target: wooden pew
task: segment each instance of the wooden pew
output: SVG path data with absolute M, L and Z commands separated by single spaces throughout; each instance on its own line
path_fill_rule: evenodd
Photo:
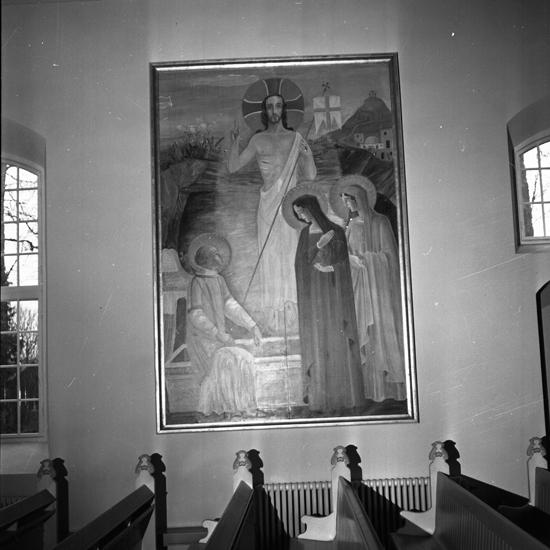
M 45 522 L 54 514 L 54 510 L 45 510 L 55 502 L 55 497 L 46 489 L 0 510 L 0 547 L 4 550 L 41 550 L 44 546 L 43 542 Z
M 69 522 L 68 483 L 66 479 L 67 471 L 63 465 L 64 461 L 60 457 L 53 460 L 45 459 L 41 461 L 37 474 L 6 474 L 0 475 L 0 485 L 1 507 L 5 507 L 46 490 L 54 497 L 54 501 L 48 508 L 53 511 L 53 517 L 44 524 L 43 542 L 45 548 L 49 549 L 68 536 Z
M 545 550 L 546 546 L 456 483 L 443 473 L 438 472 L 435 508 L 435 529 L 433 534 L 411 535 L 392 533 L 390 537 L 393 548 L 399 550 Z
M 535 472 L 535 495 L 534 504 L 528 503 L 521 507 L 501 506 L 498 509 L 499 512 L 519 527 L 530 534 L 538 540 L 550 547 L 550 473 L 548 470 L 538 467 Z
M 334 450 L 330 463 L 332 467 L 331 471 L 332 483 L 326 482 L 335 489 L 330 499 L 332 504 L 325 517 L 318 517 L 314 510 L 309 510 L 306 505 L 300 510 L 313 515 L 301 515 L 302 521 L 308 525 L 307 535 L 302 539 L 291 539 L 282 521 L 286 513 L 293 513 L 281 502 L 281 508 L 276 508 L 260 483 L 252 489 L 251 463 L 247 451 L 239 451 L 233 465 L 234 494 L 219 521 L 206 520 L 203 525 L 209 528 L 208 536 L 197 542 L 196 528 L 189 528 L 193 533 L 186 532 L 184 528 L 170 528 L 164 535 L 164 543 L 194 550 L 210 549 L 223 550 L 229 549 L 252 550 L 286 550 L 293 547 L 297 549 L 308 548 L 324 548 L 339 549 L 354 548 L 368 550 L 382 550 L 383 547 L 367 515 L 356 490 L 349 480 L 350 472 L 348 465 L 349 461 L 344 447 L 338 446 Z M 329 537 L 324 540 L 312 540 L 312 536 L 319 535 Z M 194 534 L 195 541 L 190 540 Z
M 251 487 L 244 481 L 240 481 L 221 517 L 207 542 L 197 542 L 190 545 L 188 550 L 254 550 L 256 547 L 256 538 L 254 526 L 254 515 L 251 505 L 254 493 Z
M 289 550 L 383 550 L 383 547 L 366 513 L 352 484 L 345 477 L 340 477 L 338 481 L 337 509 L 336 518 L 336 533 L 333 541 L 323 541 L 294 538 L 290 540 Z
M 137 489 L 90 523 L 67 538 L 55 547 L 55 550 L 139 550 L 146 529 L 154 509 L 154 494 L 147 486 L 143 485 Z

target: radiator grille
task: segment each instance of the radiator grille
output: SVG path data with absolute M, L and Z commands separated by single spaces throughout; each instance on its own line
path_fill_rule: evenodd
M 325 516 L 331 513 L 331 482 L 298 482 L 296 483 L 266 484 L 256 489 L 256 509 L 259 515 L 258 522 L 262 530 L 262 541 L 266 548 L 286 548 L 289 537 L 296 537 L 306 530 L 300 519 L 303 515 L 318 516 Z M 388 533 L 397 530 L 402 523 L 399 516 L 400 510 L 409 510 L 426 511 L 430 506 L 429 477 L 423 478 L 408 478 L 365 480 L 353 482 L 354 487 L 383 545 L 387 545 Z

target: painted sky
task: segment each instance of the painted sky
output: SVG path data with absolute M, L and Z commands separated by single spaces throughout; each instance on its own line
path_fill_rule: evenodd
M 391 110 L 390 73 L 387 62 L 374 63 L 363 60 L 359 62 L 331 63 L 297 62 L 291 65 L 268 66 L 259 63 L 254 66 L 243 66 L 235 64 L 197 67 L 175 66 L 169 70 L 165 68 L 159 72 L 159 96 L 170 99 L 171 105 L 159 110 L 160 139 L 163 144 L 181 135 L 181 127 L 206 121 L 213 136 L 228 138 L 230 129 L 236 119 L 243 132 L 243 138 L 247 130 L 241 111 L 242 100 L 249 85 L 259 79 L 268 77 L 289 78 L 301 89 L 305 99 L 305 110 L 303 122 L 296 130 L 312 139 L 316 138 L 314 126 L 310 128 L 313 116 L 312 98 L 323 94 L 323 83 L 329 83 L 330 88 L 327 93 L 340 96 L 342 107 L 342 123 L 354 113 L 373 89 Z

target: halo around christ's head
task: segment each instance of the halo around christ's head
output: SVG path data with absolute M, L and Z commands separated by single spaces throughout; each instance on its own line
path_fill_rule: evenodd
M 349 212 L 347 208 L 344 204 L 341 197 L 345 189 L 354 186 L 363 188 L 367 194 L 368 205 L 373 209 L 376 203 L 377 195 L 377 189 L 370 179 L 360 175 L 353 174 L 344 176 L 334 183 L 329 194 L 329 201 L 334 213 L 344 220 L 348 219 Z
M 317 197 L 322 210 L 326 214 L 328 210 L 328 202 L 325 196 L 322 192 L 319 187 L 311 184 L 303 184 L 295 187 L 288 191 L 283 200 L 282 207 L 282 213 L 285 220 L 292 228 L 299 230 L 303 229 L 306 225 L 305 222 L 301 222 L 296 216 L 293 209 L 293 202 L 298 198 L 304 195 L 311 195 Z
M 196 264 L 195 258 L 197 251 L 203 246 L 212 246 L 217 249 L 224 262 L 222 267 L 219 270 L 219 272 L 223 271 L 230 263 L 232 251 L 229 243 L 226 238 L 219 234 L 215 233 L 205 233 L 197 236 L 190 244 L 186 256 L 186 265 L 182 264 L 185 269 L 193 275 L 202 269 Z
M 244 119 L 249 128 L 254 132 L 265 129 L 261 119 L 262 103 L 265 98 L 272 95 L 277 95 L 282 96 L 286 104 L 287 112 L 287 127 L 297 130 L 303 120 L 304 110 L 304 97 L 299 87 L 292 81 L 286 78 L 266 78 L 258 80 L 250 85 L 245 94 L 242 105 L 242 111 Z

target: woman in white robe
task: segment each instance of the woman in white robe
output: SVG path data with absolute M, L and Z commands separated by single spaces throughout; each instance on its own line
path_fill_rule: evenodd
M 349 210 L 349 217 L 346 229 L 346 235 L 349 251 L 364 382 L 365 397 L 378 402 L 390 398 L 401 400 L 406 399 L 402 311 L 400 285 L 399 259 L 397 246 L 390 222 L 387 217 L 374 211 L 373 207 L 376 196 L 376 190 L 371 182 L 365 178 L 361 178 L 363 184 L 340 185 L 341 199 Z

